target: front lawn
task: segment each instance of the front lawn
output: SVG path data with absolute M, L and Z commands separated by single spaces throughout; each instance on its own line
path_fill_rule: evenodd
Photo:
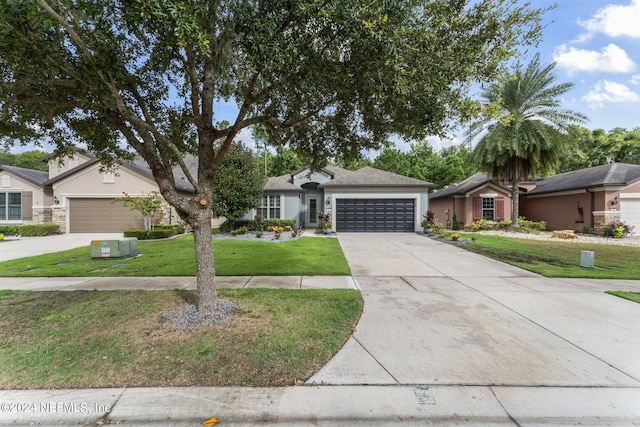
M 156 386 L 281 386 L 298 384 L 317 372 L 339 349 L 350 335 L 359 318 L 363 303 L 359 292 L 351 290 L 324 290 L 222 289 L 218 291 L 219 298 L 233 301 L 241 309 L 220 327 L 212 326 L 189 332 L 176 332 L 167 329 L 163 319 L 166 314 L 195 300 L 195 291 L 106 291 L 44 292 L 0 291 L 0 389 L 36 389 Z
M 91 259 L 89 241 L 86 247 L 50 254 L 7 261 L 0 263 L 0 276 L 19 277 L 60 277 L 135 276 L 192 276 L 196 274 L 195 259 L 192 234 L 171 240 L 139 242 L 139 256 L 131 259 L 115 260 Z M 221 276 L 292 275 L 350 275 L 348 264 L 337 239 L 304 237 L 289 242 L 275 243 L 231 239 L 214 241 L 214 249 L 216 273 Z
M 640 279 L 640 248 L 623 246 L 580 243 L 559 241 L 535 240 L 478 234 L 465 234 L 461 237 L 468 239 L 475 239 L 475 243 L 460 245 L 463 248 L 547 277 L 614 279 Z M 595 268 L 580 267 L 581 250 L 595 251 Z
M 607 291 L 608 294 L 612 295 L 632 301 L 636 303 L 640 303 L 640 292 L 615 291 Z

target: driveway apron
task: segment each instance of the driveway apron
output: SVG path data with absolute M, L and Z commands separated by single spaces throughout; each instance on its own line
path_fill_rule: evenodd
M 354 334 L 334 358 L 308 382 L 318 384 L 386 384 L 483 385 L 569 387 L 640 387 L 640 377 L 640 305 L 605 294 L 590 281 L 549 279 L 417 234 L 369 233 L 339 233 L 339 239 L 365 303 L 361 319 Z

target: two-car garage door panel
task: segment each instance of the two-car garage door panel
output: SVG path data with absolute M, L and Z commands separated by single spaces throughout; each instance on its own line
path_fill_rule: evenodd
M 415 231 L 415 208 L 413 199 L 337 199 L 336 204 L 336 231 L 341 232 L 411 232 Z
M 70 232 L 75 233 L 101 232 L 110 233 L 124 232 L 126 229 L 137 228 L 143 228 L 143 224 L 142 215 L 138 212 L 125 207 L 119 202 L 112 203 L 112 199 L 78 199 L 69 199 L 69 216 Z

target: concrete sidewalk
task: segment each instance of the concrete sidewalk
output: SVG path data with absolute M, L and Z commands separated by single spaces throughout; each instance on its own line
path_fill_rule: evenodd
M 179 276 L 141 277 L 136 277 L 0 277 L 0 290 L 59 291 L 94 290 L 154 290 L 177 289 L 196 289 L 196 276 Z M 268 288 L 291 289 L 357 289 L 355 281 L 349 276 L 217 276 L 216 280 L 218 288 Z
M 363 313 L 354 333 L 337 355 L 303 386 L 278 388 L 130 388 L 83 390 L 0 391 L 0 425 L 90 425 L 106 421 L 127 425 L 196 426 L 213 416 L 224 425 L 284 424 L 289 425 L 393 425 L 401 422 L 410 425 L 640 425 L 640 305 L 605 294 L 603 290 L 640 290 L 640 281 L 605 281 L 582 279 L 548 279 L 416 234 L 378 234 L 342 234 L 338 235 L 354 277 L 219 278 L 221 287 L 343 287 L 360 289 L 365 303 Z M 0 279 L 0 287 L 23 289 L 159 289 L 194 286 L 194 278 Z

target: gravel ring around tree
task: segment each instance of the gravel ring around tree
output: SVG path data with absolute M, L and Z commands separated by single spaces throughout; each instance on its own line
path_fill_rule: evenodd
M 199 312 L 196 305 L 192 304 L 185 305 L 167 314 L 165 324 L 167 329 L 175 331 L 193 331 L 203 326 L 221 326 L 224 321 L 232 317 L 239 307 L 231 301 L 221 300 L 216 301 L 216 312 L 212 315 L 204 315 Z

